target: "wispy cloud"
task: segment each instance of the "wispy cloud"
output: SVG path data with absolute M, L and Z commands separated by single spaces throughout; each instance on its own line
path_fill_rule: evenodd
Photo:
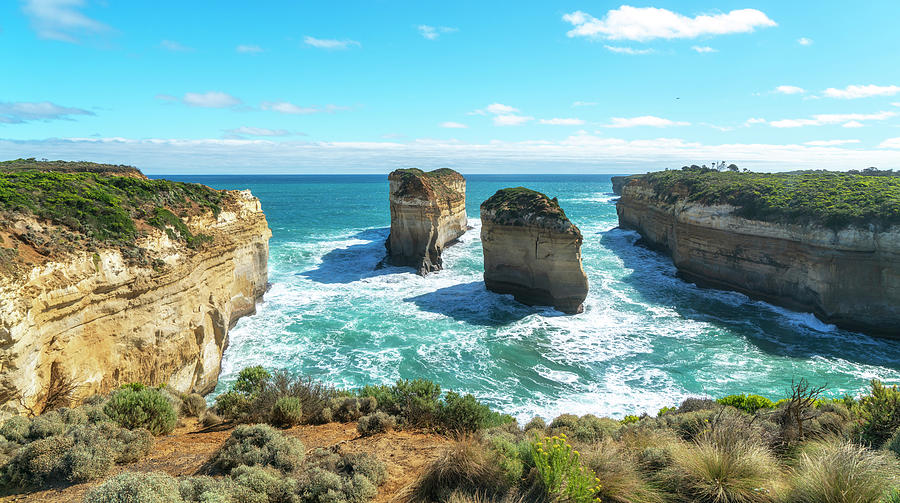
M 809 46 L 813 44 L 814 42 L 811 38 L 802 37 L 797 40 L 798 44 L 802 46 Z
M 774 90 L 775 93 L 789 95 L 799 94 L 803 94 L 807 91 L 802 88 L 797 86 L 787 85 L 779 85 Z
M 184 45 L 176 41 L 168 40 L 162 40 L 159 46 L 169 51 L 178 52 L 192 52 L 195 50 L 192 48 Z
M 804 143 L 804 145 L 813 146 L 836 146 L 861 143 L 859 139 L 845 139 L 841 140 L 837 139 L 835 140 L 823 140 L 809 141 Z
M 331 39 L 321 39 L 310 36 L 304 36 L 304 44 L 317 48 L 332 50 L 344 50 L 353 47 L 359 47 L 362 45 L 358 41 L 346 39 L 345 40 Z
M 727 13 L 689 17 L 664 9 L 651 7 L 639 8 L 625 5 L 607 12 L 602 20 L 582 11 L 578 11 L 564 15 L 562 19 L 575 27 L 566 34 L 570 37 L 582 37 L 615 40 L 629 40 L 643 42 L 660 38 L 665 39 L 695 38 L 701 36 L 753 32 L 756 28 L 776 26 L 777 24 L 761 11 L 753 9 L 734 10 Z
M 540 119 L 538 123 L 545 125 L 553 125 L 574 126 L 586 124 L 584 120 L 576 118 L 553 118 L 551 119 Z
M 96 115 L 92 112 L 87 110 L 71 107 L 60 106 L 48 101 L 42 102 L 0 102 L 0 123 L 7 124 L 16 124 L 34 121 L 72 120 L 72 116 L 83 115 L 91 116 Z
M 900 149 L 900 137 L 892 138 L 884 140 L 883 142 L 879 144 L 879 148 L 888 149 Z
M 654 116 L 641 116 L 637 117 L 627 118 L 616 117 L 612 118 L 612 123 L 602 127 L 613 128 L 649 127 L 660 127 L 689 126 L 689 122 L 676 121 Z
M 492 103 L 484 108 L 475 110 L 467 114 L 470 115 L 493 115 L 492 121 L 495 126 L 517 126 L 534 120 L 534 117 L 521 115 L 519 109 L 511 106 L 499 103 Z
M 251 54 L 260 53 L 264 51 L 260 46 L 256 45 L 247 45 L 241 44 L 236 47 L 236 52 L 246 54 Z
M 330 104 L 323 107 L 315 105 L 313 106 L 303 106 L 285 101 L 263 101 L 260 106 L 261 110 L 272 111 L 292 115 L 304 115 L 320 113 L 333 113 L 338 111 L 349 110 L 349 107 L 341 106 Z
M 719 51 L 709 46 L 696 46 L 696 45 L 691 47 L 692 50 L 698 53 L 704 54 L 705 53 L 714 53 Z
M 633 55 L 643 55 L 650 54 L 654 52 L 654 50 L 649 48 L 642 49 L 638 49 L 630 47 L 616 46 L 605 45 L 604 47 L 608 50 L 615 53 Z
M 274 129 L 243 126 L 242 127 L 226 130 L 226 133 L 233 136 L 246 136 L 269 137 L 280 137 L 298 134 L 282 129 Z
M 84 8 L 85 0 L 24 0 L 22 9 L 30 21 L 31 26 L 40 38 L 55 40 L 72 43 L 77 43 L 82 35 L 87 35 L 110 31 L 109 26 L 86 16 L 79 10 Z
M 425 38 L 429 40 L 436 40 L 443 34 L 453 33 L 459 30 L 457 28 L 441 26 L 440 27 L 425 25 L 419 25 L 417 29 L 421 35 Z
M 597 102 L 585 101 L 576 101 L 572 103 L 572 107 L 591 107 L 596 106 L 600 103 Z
M 468 128 L 468 126 L 464 124 L 457 122 L 448 121 L 446 122 L 439 123 L 440 127 L 454 129 L 463 129 Z
M 892 85 L 882 86 L 871 84 L 869 85 L 850 85 L 843 89 L 831 88 L 826 89 L 823 94 L 827 97 L 843 99 L 856 99 L 880 96 L 892 96 L 900 93 L 900 86 Z
M 883 111 L 878 113 L 868 114 L 851 113 L 847 114 L 821 114 L 815 115 L 810 118 L 792 119 L 786 119 L 768 122 L 769 125 L 776 128 L 794 128 L 810 126 L 836 125 L 841 124 L 845 127 L 851 128 L 856 127 L 862 127 L 864 121 L 879 121 L 888 119 L 897 115 L 897 112 Z
M 202 108 L 227 108 L 241 104 L 241 100 L 229 94 L 218 91 L 210 91 L 203 93 L 193 93 L 191 92 L 185 93 L 181 100 L 185 105 Z M 165 100 L 168 95 L 160 95 L 158 98 Z

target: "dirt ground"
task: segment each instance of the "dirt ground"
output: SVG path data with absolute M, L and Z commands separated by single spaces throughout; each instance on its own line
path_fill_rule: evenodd
M 355 423 L 333 423 L 317 426 L 300 426 L 285 430 L 287 434 L 300 439 L 308 450 L 335 446 L 343 452 L 364 452 L 374 455 L 386 465 L 388 476 L 386 482 L 380 487 L 374 503 L 385 503 L 395 501 L 405 487 L 415 481 L 429 463 L 438 457 L 451 440 L 445 437 L 433 434 L 404 431 L 393 431 L 368 437 L 358 437 Z M 196 474 L 206 461 L 210 459 L 230 435 L 232 427 L 226 426 L 204 430 L 194 421 L 178 428 L 170 435 L 156 438 L 155 444 L 148 456 L 133 464 L 116 466 L 110 476 L 123 471 L 153 472 L 161 471 L 174 476 Z M 99 481 L 0 497 L 0 502 L 59 503 L 66 502 L 79 503 L 89 489 L 103 481 Z

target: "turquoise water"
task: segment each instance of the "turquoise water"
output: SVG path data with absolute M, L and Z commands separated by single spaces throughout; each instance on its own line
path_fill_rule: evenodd
M 173 176 L 168 178 L 204 183 L 216 188 L 249 189 L 261 200 L 271 228 L 269 275 L 271 287 L 255 316 L 243 318 L 231 332 L 218 391 L 228 385 L 243 366 L 254 365 L 287 369 L 343 387 L 392 382 L 399 378 L 427 377 L 448 388 L 472 393 L 489 404 L 521 418 L 567 412 L 620 416 L 654 411 L 690 396 L 753 392 L 780 398 L 794 378 L 806 377 L 818 385 L 828 383 L 831 395 L 860 391 L 871 378 L 900 382 L 900 342 L 875 339 L 835 328 L 808 314 L 789 311 L 733 293 L 702 289 L 678 279 L 668 258 L 635 245 L 636 233 L 618 229 L 609 176 L 528 176 L 494 175 L 468 176 L 467 211 L 472 229 L 444 253 L 444 271 L 421 278 L 408 268 L 374 268 L 382 258 L 389 225 L 388 188 L 386 176 Z M 583 262 L 591 286 L 583 315 L 565 316 L 548 308 L 530 308 L 484 289 L 478 205 L 501 187 L 524 185 L 556 197 L 584 235 Z

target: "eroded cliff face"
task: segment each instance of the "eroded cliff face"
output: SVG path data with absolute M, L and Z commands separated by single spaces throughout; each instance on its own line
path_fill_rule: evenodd
M 818 226 L 792 225 L 751 220 L 735 216 L 735 207 L 724 205 L 708 206 L 691 203 L 680 197 L 669 203 L 645 183 L 635 180 L 625 185 L 617 205 L 620 227 L 638 230 L 646 244 L 670 254 L 681 275 L 689 281 L 716 288 L 735 290 L 756 298 L 795 310 L 814 313 L 823 320 L 846 328 L 883 336 L 900 337 L 900 228 L 894 226 L 888 229 L 850 227 L 834 230 Z
M 442 269 L 441 253 L 443 249 L 467 231 L 467 219 L 465 207 L 466 182 L 462 175 L 450 169 L 441 169 L 426 173 L 419 170 L 401 169 L 389 174 L 391 226 L 390 235 L 386 243 L 389 262 L 394 265 L 414 267 L 420 275 Z
M 228 331 L 240 316 L 252 314 L 267 285 L 268 240 L 272 236 L 258 200 L 247 191 L 224 193 L 221 211 L 217 217 L 208 212 L 187 219 L 190 230 L 212 236 L 212 241 L 194 250 L 157 229 L 148 229 L 138 244 L 160 260 L 154 267 L 130 265 L 118 249 L 101 249 L 96 252 L 77 251 L 0 278 L 0 415 L 30 410 L 41 411 L 49 391 L 67 379 L 79 383 L 74 395 L 75 400 L 131 382 L 168 384 L 180 391 L 210 392 L 217 382 L 222 354 L 228 342 Z M 39 221 L 19 221 L 15 225 L 41 226 Z
M 518 188 L 501 190 L 481 205 L 481 234 L 484 256 L 484 278 L 487 289 L 498 293 L 511 294 L 520 302 L 530 305 L 548 305 L 568 314 L 582 313 L 589 283 L 581 265 L 581 246 L 583 239 L 579 229 L 565 216 L 554 199 L 527 189 Z

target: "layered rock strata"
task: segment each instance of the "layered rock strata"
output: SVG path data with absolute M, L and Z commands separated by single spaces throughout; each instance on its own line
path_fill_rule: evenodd
M 533 190 L 519 187 L 500 190 L 480 206 L 482 226 L 481 234 L 484 256 L 484 278 L 487 289 L 498 293 L 511 294 L 520 302 L 530 305 L 548 305 L 568 314 L 583 312 L 583 303 L 588 293 L 588 282 L 581 263 L 581 245 L 583 240 L 579 229 L 568 219 L 556 200 Z
M 417 169 L 398 169 L 389 175 L 390 191 L 389 195 L 391 220 L 390 236 L 386 242 L 388 262 L 394 265 L 414 267 L 421 276 L 442 269 L 441 252 L 467 231 L 467 219 L 465 205 L 466 182 L 463 176 L 454 170 L 444 168 L 426 173 Z
M 118 248 L 76 251 L 20 269 L 18 273 L 0 276 L 0 415 L 41 410 L 52 394 L 74 382 L 74 399 L 108 391 L 128 382 L 167 384 L 180 391 L 206 393 L 215 388 L 229 330 L 241 316 L 255 313 L 255 305 L 267 288 L 268 241 L 271 235 L 259 201 L 247 191 L 225 191 L 217 217 L 210 212 L 184 218 L 188 228 L 212 239 L 194 250 L 175 238 L 175 234 L 154 228 L 145 229 L 137 244 L 157 258 L 152 265 L 133 265 Z M 32 220 L 12 224 L 46 231 L 49 223 Z
M 707 205 L 689 202 L 686 193 L 659 194 L 647 183 L 637 178 L 624 186 L 617 207 L 620 227 L 639 231 L 643 242 L 670 255 L 683 278 L 701 285 L 741 292 L 749 296 L 794 310 L 814 313 L 822 320 L 845 328 L 888 337 L 900 337 L 900 229 L 896 225 L 884 230 L 876 226 L 831 229 L 816 225 L 801 225 L 753 220 L 736 216 L 737 207 L 726 205 Z

